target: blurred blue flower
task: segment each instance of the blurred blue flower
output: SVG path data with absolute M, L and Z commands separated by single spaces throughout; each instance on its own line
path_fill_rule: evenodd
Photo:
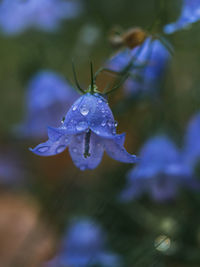
M 66 266 L 75 267 L 85 267 L 92 266 L 96 264 L 107 267 L 114 267 L 122 266 L 120 258 L 116 255 L 105 250 L 106 241 L 105 234 L 98 224 L 88 219 L 83 219 L 73 223 L 69 228 L 64 237 L 59 251 L 57 256 L 46 264 L 45 267 L 62 267 Z
M 178 30 L 182 29 L 199 20 L 200 18 L 200 0 L 183 0 L 183 4 L 180 17 L 178 19 L 176 22 L 172 23 L 169 24 L 164 27 L 164 31 L 166 34 L 170 34 L 173 33 Z
M 120 52 L 112 58 L 107 64 L 108 68 L 114 71 L 122 71 L 129 63 L 133 57 L 133 67 L 131 72 L 132 78 L 128 79 L 124 86 L 125 88 L 125 92 L 128 94 L 149 93 L 156 90 L 160 85 L 163 78 L 169 62 L 171 57 L 169 52 L 163 45 L 159 40 L 152 40 L 152 38 L 147 38 L 141 46 L 137 47 L 132 50 L 127 49 Z
M 186 130 L 184 144 L 183 152 L 185 161 L 185 163 L 194 168 L 200 159 L 200 112 L 198 112 L 191 118 L 188 124 L 188 126 Z
M 59 122 L 76 98 L 78 98 L 78 94 L 67 82 L 62 76 L 57 74 L 54 72 L 46 70 L 38 72 L 31 80 L 28 85 L 26 99 L 26 116 L 23 122 L 15 128 L 17 131 L 20 137 L 31 138 L 41 138 L 46 137 L 46 127 L 51 124 L 55 127 L 59 125 L 58 121 Z
M 30 28 L 34 28 L 39 29 L 50 32 L 58 29 L 61 20 L 73 18 L 79 14 L 81 9 L 79 1 L 63 0 L 6 0 L 2 0 L 0 7 L 0 26 L 3 32 L 8 35 L 13 35 L 21 33 L 25 31 Z
M 51 156 L 60 153 L 65 150 L 68 145 L 69 147 L 69 151 L 75 165 L 82 170 L 89 169 L 93 169 L 97 167 L 101 160 L 105 149 L 110 157 L 116 160 L 127 163 L 133 163 L 137 161 L 136 155 L 130 155 L 123 146 L 125 138 L 125 134 L 120 135 L 116 134 L 116 127 L 117 125 L 114 119 L 112 112 L 109 107 L 106 99 L 101 95 L 97 93 L 93 94 L 87 93 L 80 97 L 73 105 L 68 112 L 62 126 L 58 128 L 48 127 L 48 133 L 49 139 L 47 142 L 40 144 L 33 149 L 31 151 L 40 156 Z
M 148 193 L 154 200 L 162 202 L 165 201 L 170 200 L 175 198 L 179 187 L 185 185 L 194 189 L 200 189 L 200 185 L 193 177 L 193 170 L 188 165 L 184 164 L 181 153 L 178 150 L 172 141 L 165 136 L 157 136 L 152 138 L 146 142 L 141 150 L 140 156 L 141 160 L 138 165 L 129 172 L 127 176 L 128 182 L 125 189 L 121 192 L 120 199 L 123 201 L 127 201 L 138 197 L 144 193 Z

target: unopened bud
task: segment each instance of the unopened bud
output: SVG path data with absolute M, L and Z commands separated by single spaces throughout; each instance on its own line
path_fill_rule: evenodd
M 146 38 L 147 37 L 147 33 L 140 28 L 131 28 L 131 29 L 125 32 L 122 37 L 125 47 L 126 46 L 131 49 L 137 46 L 142 44 Z

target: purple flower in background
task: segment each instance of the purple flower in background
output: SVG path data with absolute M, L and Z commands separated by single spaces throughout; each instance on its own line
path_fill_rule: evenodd
M 46 127 L 49 125 L 58 126 L 61 119 L 69 108 L 75 99 L 78 98 L 78 94 L 76 92 L 67 82 L 62 76 L 55 73 L 51 71 L 39 71 L 31 80 L 28 85 L 26 99 L 26 116 L 23 123 L 16 127 L 18 133 L 20 137 L 31 138 L 42 138 L 46 136 Z
M 200 113 L 198 113 L 194 115 L 189 122 L 188 126 L 186 130 L 185 136 L 184 145 L 183 151 L 184 157 L 186 164 L 189 164 L 193 169 L 200 159 Z
M 200 0 L 183 0 L 183 4 L 180 17 L 178 19 L 176 22 L 172 23 L 169 24 L 164 27 L 164 31 L 166 34 L 170 34 L 175 32 L 176 31 L 184 28 L 188 26 L 192 23 L 197 22 L 200 18 Z
M 129 78 L 125 84 L 125 92 L 128 94 L 149 93 L 156 90 L 160 85 L 165 73 L 169 62 L 171 57 L 169 52 L 163 45 L 159 40 L 152 40 L 152 38 L 147 38 L 141 46 L 137 47 L 132 50 L 127 49 L 121 52 L 116 55 L 108 62 L 107 67 L 112 70 L 117 71 L 121 71 L 129 64 L 130 60 L 134 57 L 133 64 L 133 69 L 131 73 L 132 77 L 133 78 Z
M 56 257 L 47 263 L 44 267 L 62 267 L 66 266 L 75 267 L 85 267 L 92 266 L 98 263 L 100 266 L 111 267 L 116 266 L 114 267 L 122 266 L 120 258 L 116 255 L 112 253 L 105 251 L 105 247 L 106 241 L 105 234 L 98 224 L 92 221 L 87 219 L 81 219 L 83 220 L 76 221 L 71 225 L 65 235 L 59 251 Z
M 33 149 L 30 150 L 39 156 L 48 156 L 55 155 L 64 151 L 68 146 L 70 154 L 75 165 L 81 170 L 97 168 L 102 158 L 105 149 L 110 157 L 121 162 L 130 163 L 134 163 L 138 160 L 135 155 L 130 155 L 123 146 L 125 138 L 125 134 L 120 135 L 116 134 L 116 123 L 107 101 L 101 94 L 95 93 L 86 93 L 77 100 L 72 106 L 68 112 L 61 127 L 57 128 L 48 127 L 48 135 L 49 139 L 47 142 L 40 144 Z
M 159 136 L 152 138 L 146 142 L 141 150 L 140 156 L 141 160 L 138 165 L 129 172 L 127 176 L 128 182 L 125 189 L 121 192 L 120 199 L 123 201 L 128 201 L 132 199 L 138 197 L 144 193 L 148 193 L 154 200 L 162 202 L 169 200 L 174 199 L 180 186 L 184 185 L 192 188 L 193 189 L 199 189 L 200 187 L 198 183 L 193 177 L 193 172 L 191 168 L 183 162 L 181 154 L 176 147 L 173 142 L 164 136 Z
M 79 1 L 63 0 L 2 0 L 0 7 L 0 25 L 3 32 L 8 35 L 13 35 L 21 33 L 25 31 L 30 28 L 34 28 L 39 29 L 50 32 L 57 30 L 60 24 L 61 20 L 66 19 L 70 19 L 78 15 L 81 9 Z

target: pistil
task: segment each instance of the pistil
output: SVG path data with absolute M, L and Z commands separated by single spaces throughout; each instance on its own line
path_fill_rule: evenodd
M 90 148 L 90 144 L 91 130 L 89 130 L 85 135 L 85 141 L 84 156 L 85 158 L 90 157 L 91 154 L 89 152 Z

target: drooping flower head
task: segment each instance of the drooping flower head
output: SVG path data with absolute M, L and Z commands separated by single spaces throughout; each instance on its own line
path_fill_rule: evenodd
M 171 57 L 169 52 L 163 45 L 160 41 L 156 39 L 154 40 L 150 37 L 145 40 L 143 44 L 131 50 L 126 49 L 120 52 L 116 55 L 108 62 L 107 67 L 112 70 L 119 72 L 123 70 L 129 63 L 132 58 L 134 58 L 134 62 L 133 67 L 131 71 L 131 76 L 125 84 L 125 92 L 128 94 L 149 93 L 156 90 L 159 87 L 164 75 Z
M 100 226 L 91 220 L 87 219 L 84 219 L 73 222 L 75 223 L 71 224 L 64 237 L 59 251 L 56 257 L 48 262 L 44 267 L 59 267 L 63 266 L 80 267 L 85 267 L 92 266 L 96 264 L 100 264 L 100 266 L 110 267 L 115 266 L 122 266 L 120 258 L 116 255 L 112 253 L 105 251 L 106 237 L 104 232 Z
M 183 4 L 181 12 L 181 14 L 176 22 L 172 23 L 169 24 L 164 27 L 164 31 L 166 34 L 170 34 L 175 32 L 188 26 L 192 23 L 197 22 L 200 18 L 200 0 L 183 0 Z
M 123 146 L 125 138 L 125 134 L 120 135 L 116 134 L 116 127 L 117 125 L 104 94 L 99 93 L 92 77 L 92 81 L 87 93 L 86 93 L 81 89 L 84 94 L 75 102 L 69 110 L 61 126 L 57 128 L 48 127 L 48 135 L 49 139 L 47 142 L 40 144 L 33 149 L 31 151 L 40 156 L 48 156 L 55 155 L 64 151 L 68 146 L 70 154 L 75 165 L 82 170 L 89 169 L 93 169 L 97 167 L 101 160 L 105 149 L 109 156 L 116 160 L 127 163 L 133 163 L 137 161 L 136 156 L 128 153 Z
M 76 92 L 61 75 L 55 73 L 47 70 L 38 72 L 30 81 L 28 85 L 26 97 L 26 116 L 23 123 L 16 127 L 18 132 L 21 137 L 36 138 L 42 138 L 46 136 L 46 129 L 47 125 L 58 126 L 59 122 L 71 105 L 76 98 L 78 98 L 78 94 Z
M 168 137 L 164 136 L 159 136 L 152 138 L 146 142 L 141 150 L 140 156 L 141 160 L 138 165 L 129 172 L 127 176 L 128 182 L 126 187 L 123 191 L 120 196 L 121 200 L 126 201 L 138 197 L 144 193 L 149 194 L 154 200 L 159 201 L 165 201 L 170 200 L 175 198 L 178 190 L 180 186 L 185 185 L 191 187 L 199 186 L 197 182 L 193 178 L 193 172 L 191 168 L 183 162 L 181 154 L 178 150 L 174 144 Z
M 13 35 L 21 33 L 30 28 L 34 28 L 39 29 L 46 31 L 55 31 L 59 26 L 61 20 L 65 19 L 69 19 L 79 14 L 80 10 L 80 2 L 76 1 L 66 0 L 68 1 L 60 0 L 30 0 L 26 1 L 22 0 L 2 0 L 0 7 L 0 26 L 3 32 L 8 35 Z
M 193 116 L 189 122 L 186 130 L 184 144 L 183 151 L 185 162 L 185 163 L 190 165 L 193 169 L 194 167 L 195 169 L 196 165 L 200 159 L 200 118 L 200 114 L 199 112 Z

